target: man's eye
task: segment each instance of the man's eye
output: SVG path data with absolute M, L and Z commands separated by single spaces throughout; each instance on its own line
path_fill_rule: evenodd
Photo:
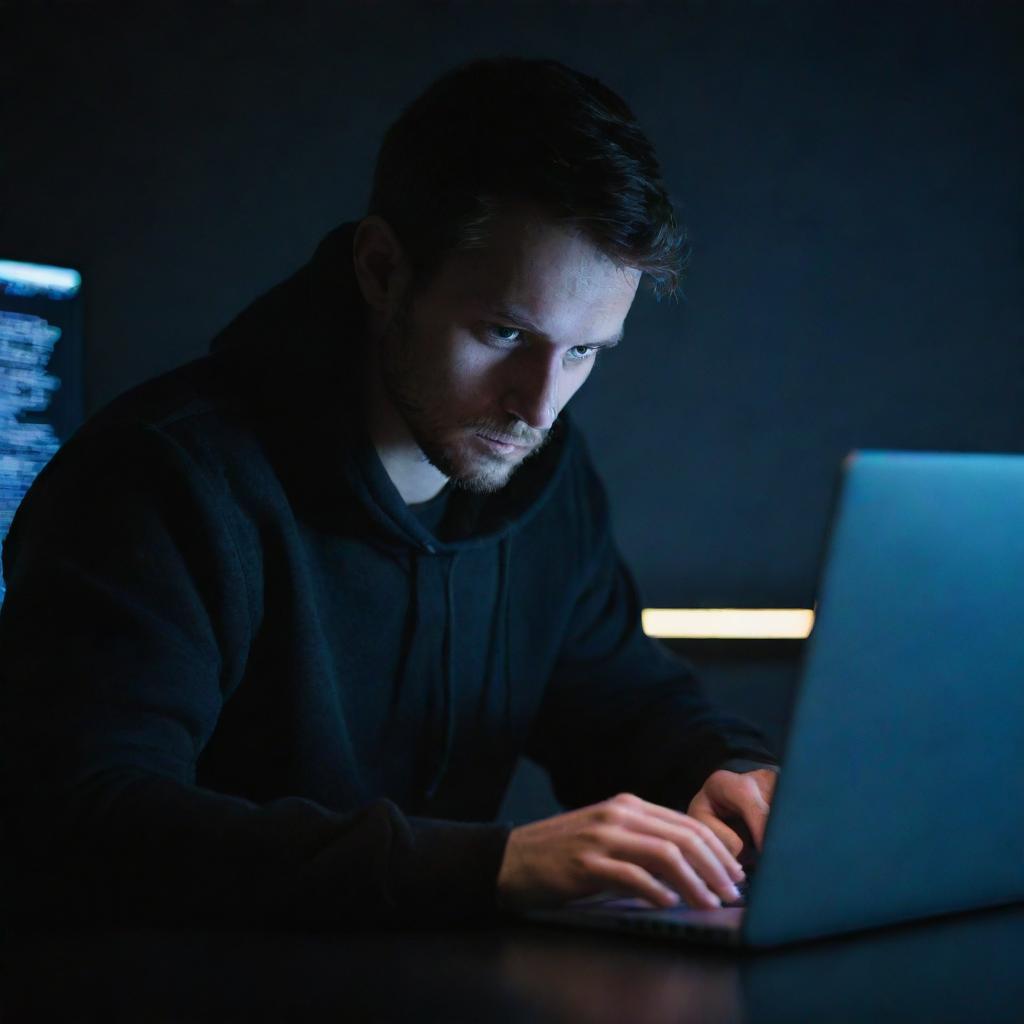
M 570 349 L 568 353 L 569 361 L 580 362 L 592 357 L 598 351 L 595 347 L 584 345 L 578 345 Z
M 490 337 L 500 343 L 511 344 L 519 340 L 519 337 L 522 333 L 520 329 L 494 324 L 490 324 L 487 329 Z

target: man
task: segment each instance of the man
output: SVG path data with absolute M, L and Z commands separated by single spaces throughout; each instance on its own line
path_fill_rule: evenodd
M 623 102 L 598 82 L 554 62 L 505 59 L 473 63 L 440 79 L 396 121 L 382 144 L 367 216 L 328 235 L 308 265 L 250 306 L 213 343 L 211 354 L 121 395 L 65 444 L 28 493 L 3 550 L 8 593 L 0 618 L 5 855 L 13 916 L 51 911 L 94 920 L 219 920 L 298 924 L 413 920 L 427 911 L 459 918 L 552 903 L 615 887 L 666 906 L 680 899 L 708 907 L 736 898 L 747 842 L 760 843 L 774 779 L 773 760 L 752 728 L 714 713 L 686 667 L 641 633 L 637 593 L 615 550 L 604 493 L 564 409 L 604 348 L 616 344 L 642 278 L 670 292 L 679 270 L 681 241 L 651 147 Z M 516 828 L 493 821 L 518 755 L 526 752 L 547 768 L 568 813 Z

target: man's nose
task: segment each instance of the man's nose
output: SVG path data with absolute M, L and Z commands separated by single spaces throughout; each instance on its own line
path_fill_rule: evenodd
M 532 353 L 520 368 L 513 385 L 505 394 L 504 410 L 536 430 L 547 430 L 552 426 L 560 411 L 559 395 L 562 367 L 557 354 L 550 356 L 545 353 Z

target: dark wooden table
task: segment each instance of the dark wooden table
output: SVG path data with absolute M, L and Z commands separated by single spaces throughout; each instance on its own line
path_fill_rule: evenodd
M 762 953 L 734 953 L 699 949 L 648 939 L 522 925 L 483 929 L 305 933 L 203 930 L 39 931 L 8 936 L 3 961 L 3 1022 L 30 1020 L 169 1022 L 276 1020 L 493 1022 L 571 1022 L 575 1024 L 710 1024 L 750 1022 L 985 1022 L 1024 1022 L 1024 905 Z

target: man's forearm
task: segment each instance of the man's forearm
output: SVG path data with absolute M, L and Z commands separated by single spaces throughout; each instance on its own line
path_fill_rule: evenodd
M 504 826 L 411 819 L 385 799 L 348 814 L 336 814 L 309 800 L 289 797 L 261 805 L 157 776 L 133 771 L 116 774 L 51 803 L 8 809 L 5 824 L 17 841 L 7 845 L 10 919 L 72 918 L 93 923 L 164 923 L 207 921 L 268 926 L 341 925 L 372 921 L 376 924 L 400 924 L 428 911 L 450 921 L 465 920 L 495 912 L 494 889 L 509 830 Z

